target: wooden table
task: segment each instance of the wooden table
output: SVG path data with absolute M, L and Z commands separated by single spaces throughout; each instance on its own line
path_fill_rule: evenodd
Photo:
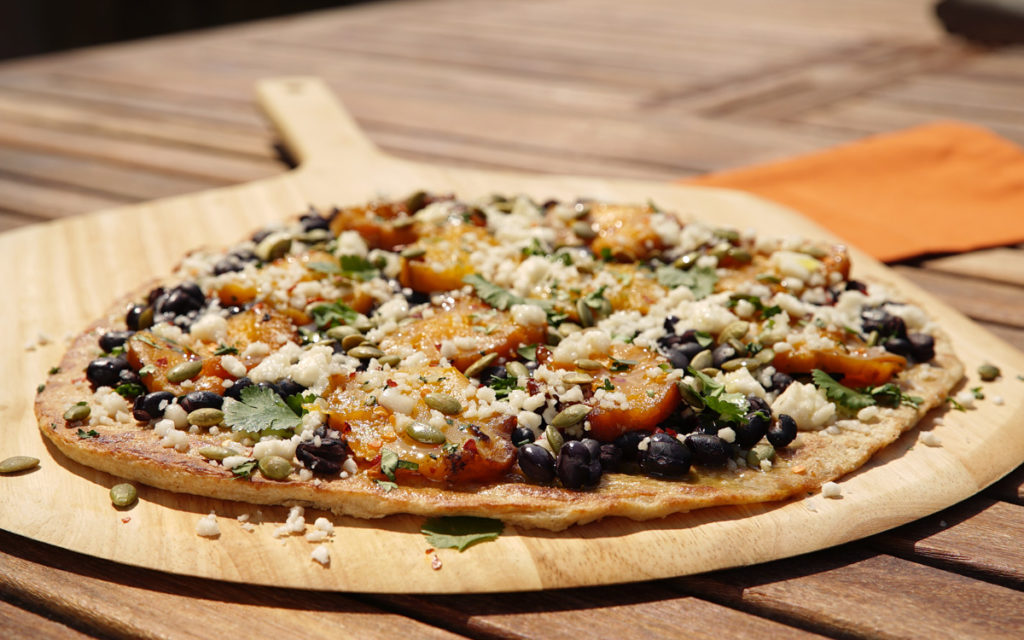
M 782 157 L 942 117 L 973 121 L 1024 145 L 1024 50 L 978 50 L 942 36 L 925 1 L 824 3 L 813 0 L 720 0 L 708 3 L 559 0 L 530 2 L 433 1 L 376 3 L 260 23 L 9 62 L 0 65 L 0 231 L 104 208 L 271 176 L 288 168 L 272 133 L 253 105 L 252 86 L 259 77 L 311 73 L 327 79 L 374 141 L 396 155 L 453 164 L 665 180 Z M 705 575 L 618 587 L 471 596 L 399 596 L 317 593 L 230 584 L 161 574 L 71 553 L 0 531 L 0 638 L 113 637 L 208 638 L 226 634 L 266 637 L 641 637 L 1021 637 L 1024 619 L 1024 467 L 961 505 L 873 538 L 799 558 Z M 896 269 L 1019 348 L 1024 348 L 1024 250 L 1007 247 L 897 264 Z

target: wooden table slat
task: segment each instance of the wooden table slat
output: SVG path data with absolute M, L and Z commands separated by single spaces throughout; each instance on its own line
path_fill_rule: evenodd
M 10 640 L 16 640 L 24 638 L 31 638 L 35 640 L 81 640 L 93 637 L 82 633 L 63 624 L 43 617 L 12 604 L 0 600 L 0 637 Z

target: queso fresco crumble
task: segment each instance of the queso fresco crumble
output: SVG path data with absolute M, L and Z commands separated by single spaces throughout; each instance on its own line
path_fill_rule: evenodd
M 679 220 L 655 205 L 619 205 L 586 200 L 539 203 L 523 196 L 469 202 L 418 192 L 405 199 L 304 214 L 297 222 L 264 228 L 230 250 L 193 252 L 174 272 L 174 286 L 159 287 L 127 308 L 124 329 L 104 332 L 86 372 L 95 394 L 68 409 L 65 418 L 87 438 L 90 426 L 132 423 L 155 432 L 163 446 L 230 470 L 236 476 L 313 482 L 367 473 L 385 493 L 404 482 L 474 485 L 515 480 L 583 490 L 599 485 L 605 472 L 639 473 L 658 478 L 681 478 L 693 467 L 727 467 L 738 474 L 771 472 L 777 449 L 799 445 L 800 431 L 864 430 L 896 408 L 920 402 L 899 386 L 900 371 L 934 358 L 933 326 L 919 307 L 892 300 L 883 288 L 851 280 L 845 248 Z M 188 435 L 205 435 L 203 447 Z

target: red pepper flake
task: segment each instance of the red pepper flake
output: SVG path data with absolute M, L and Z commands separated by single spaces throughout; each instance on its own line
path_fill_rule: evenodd
M 131 518 L 132 517 L 125 517 L 121 518 L 121 522 L 123 523 L 127 523 L 130 522 Z
M 426 549 L 425 553 L 428 555 L 434 552 L 436 550 L 432 547 Z
M 463 449 L 466 451 L 475 453 L 478 451 L 476 443 L 474 439 L 469 439 L 463 444 Z
M 439 557 L 435 553 L 431 561 L 431 568 L 436 571 L 442 569 L 442 562 Z
M 386 381 L 387 386 L 393 388 L 399 386 L 396 384 L 398 383 L 393 380 L 390 379 Z

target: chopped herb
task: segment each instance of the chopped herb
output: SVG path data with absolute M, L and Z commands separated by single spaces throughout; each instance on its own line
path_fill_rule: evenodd
M 602 247 L 600 251 L 600 259 L 606 262 L 611 262 L 613 259 L 613 255 L 609 247 Z
M 214 351 L 214 355 L 218 356 L 231 355 L 237 355 L 239 352 L 236 347 L 230 346 L 224 344 L 220 344 L 218 348 Z
M 746 347 L 748 354 L 752 356 L 762 351 L 764 347 L 761 343 L 757 342 L 752 342 L 748 344 L 747 343 Z
M 310 270 L 333 275 L 342 275 L 342 268 L 337 264 L 333 263 L 316 261 L 317 262 L 311 262 L 306 265 Z
M 654 398 L 656 394 L 655 390 L 651 389 L 647 389 L 646 393 L 650 398 Z
M 878 387 L 870 387 L 864 390 L 873 397 L 878 405 L 888 407 L 895 407 L 901 404 L 906 404 L 916 408 L 923 402 L 923 398 L 915 396 L 910 396 L 903 393 L 895 383 L 887 383 Z
M 970 390 L 973 395 L 975 399 L 982 400 L 986 398 L 982 390 L 982 387 L 978 386 L 979 387 L 974 387 L 970 389 Z
M 252 473 L 258 464 L 258 461 L 254 460 L 247 460 L 247 461 L 233 467 L 231 471 L 235 478 L 247 479 L 251 478 Z
M 499 520 L 467 516 L 447 516 L 427 519 L 422 526 L 421 531 L 429 544 L 436 548 L 452 548 L 457 549 L 461 552 L 471 546 L 480 542 L 496 539 L 503 532 L 504 524 Z
M 713 343 L 714 339 L 709 333 L 702 331 L 696 331 L 694 335 L 695 335 L 695 339 L 698 345 L 702 347 L 707 347 Z
M 658 267 L 656 274 L 656 278 L 660 285 L 670 288 L 676 288 L 682 286 L 688 287 L 693 292 L 695 299 L 701 299 L 711 294 L 718 279 L 715 269 L 704 267 L 693 268 L 687 271 L 668 266 Z
M 99 436 L 99 434 L 96 430 L 92 429 L 88 431 L 84 431 L 83 429 L 79 428 L 77 432 L 78 437 L 82 439 L 95 438 Z
M 285 403 L 296 415 L 301 416 L 309 412 L 302 406 L 305 404 L 309 404 L 315 401 L 318 397 L 315 393 L 301 394 L 292 394 L 285 399 Z
M 529 246 L 522 249 L 522 255 L 527 256 L 547 256 L 550 252 L 543 246 L 542 246 L 537 238 L 532 238 Z
M 60 372 L 61 370 L 59 366 L 55 366 L 48 370 L 48 374 L 50 375 L 54 375 Z
M 442 446 L 443 453 L 447 456 L 451 456 L 455 454 L 458 450 L 458 445 L 455 443 L 448 443 Z
M 39 384 L 36 389 L 37 393 L 42 393 L 44 390 L 46 386 L 45 384 Z
M 655 213 L 660 213 L 664 211 L 650 198 L 647 201 L 647 205 L 650 210 Z
M 1017 374 L 1016 377 L 1019 380 L 1024 381 L 1024 375 L 1020 374 Z
M 610 369 L 613 372 L 618 372 L 627 371 L 633 366 L 637 365 L 639 361 L 631 360 L 622 360 L 612 357 L 613 364 Z
M 822 370 L 816 368 L 812 373 L 812 380 L 817 387 L 825 391 L 827 398 L 847 408 L 855 411 L 876 404 L 876 400 L 872 395 L 856 391 L 838 382 Z
M 766 308 L 762 312 L 762 318 L 767 319 L 779 314 L 783 312 L 780 306 L 774 305 Z
M 357 255 L 342 255 L 339 260 L 342 274 L 347 277 L 364 281 L 371 280 L 379 275 L 379 268 L 365 258 Z
M 146 392 L 146 389 L 140 384 L 132 382 L 128 383 L 124 383 L 116 387 L 115 391 L 124 398 L 134 398 Z
M 257 433 L 265 429 L 293 429 L 301 425 L 301 419 L 276 393 L 269 389 L 252 385 L 241 390 L 241 400 L 224 406 L 224 423 L 231 427 L 233 431 L 241 431 Z
M 140 377 L 144 377 L 156 373 L 157 369 L 155 365 L 149 364 L 141 368 L 138 373 Z
M 410 461 L 400 460 L 397 453 L 382 447 L 381 452 L 381 471 L 392 483 L 396 480 L 395 475 L 396 469 L 407 469 L 414 470 L 418 469 L 418 464 Z
M 107 355 L 110 357 L 116 357 L 125 354 L 125 349 L 123 345 L 118 345 L 112 349 Z
M 609 378 L 605 378 L 603 384 L 597 388 L 602 389 L 608 391 L 613 391 L 615 388 L 611 382 Z
M 672 368 L 671 364 L 667 363 L 660 363 L 658 366 L 660 369 L 667 372 L 672 370 Z
M 537 344 L 532 344 L 530 345 L 522 345 L 516 349 L 518 355 L 527 360 L 532 362 L 536 362 L 536 354 Z
M 147 335 L 134 334 L 133 338 L 138 340 L 143 343 L 154 348 L 162 348 Z
M 463 278 L 463 282 L 473 286 L 478 297 L 491 306 L 497 309 L 506 310 L 510 307 L 517 304 L 525 304 L 526 300 L 501 287 L 491 283 L 478 274 L 472 274 Z
M 393 490 L 398 488 L 398 485 L 394 482 L 375 479 L 374 482 L 379 486 L 387 493 Z
M 777 276 L 773 274 L 759 274 L 754 277 L 759 281 L 773 284 L 777 284 L 781 283 L 781 279 Z
M 319 328 L 325 329 L 344 324 L 353 324 L 359 319 L 360 314 L 350 307 L 340 302 L 317 305 L 310 310 L 314 321 Z
M 496 392 L 496 398 L 500 400 L 507 398 L 512 390 L 524 390 L 518 384 L 517 378 L 510 376 L 503 376 L 501 377 L 493 377 L 488 385 L 492 389 Z
M 686 370 L 701 382 L 702 388 L 699 395 L 707 408 L 719 414 L 722 419 L 729 422 L 739 422 L 747 412 L 749 406 L 743 394 L 735 393 L 726 393 L 723 385 L 705 374 L 689 366 Z
M 945 400 L 948 403 L 956 410 L 966 412 L 966 407 L 958 401 L 952 396 L 947 396 Z

